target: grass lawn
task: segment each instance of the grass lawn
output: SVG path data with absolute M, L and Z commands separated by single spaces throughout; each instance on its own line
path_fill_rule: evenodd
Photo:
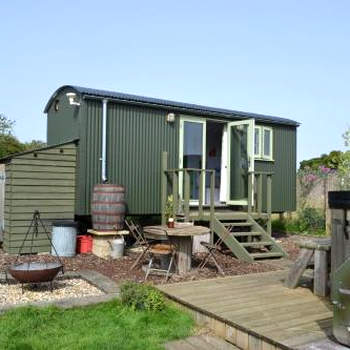
M 0 349 L 17 350 L 68 349 L 72 350 L 87 349 L 94 349 L 98 350 L 107 349 L 140 349 L 144 350 L 163 349 L 163 344 L 167 341 L 185 337 L 190 335 L 194 326 L 194 322 L 189 315 L 171 306 L 167 306 L 164 310 L 159 312 L 141 311 L 134 311 L 121 305 L 120 300 L 109 302 L 87 307 L 64 310 L 54 307 L 39 308 L 27 307 L 12 310 L 0 316 Z

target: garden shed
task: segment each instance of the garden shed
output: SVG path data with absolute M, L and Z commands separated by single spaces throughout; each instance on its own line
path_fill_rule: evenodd
M 50 231 L 52 221 L 58 219 L 74 219 L 75 211 L 76 165 L 77 145 L 75 141 L 70 141 L 56 145 L 53 145 L 36 150 L 22 153 L 1 159 L 1 163 L 5 163 L 6 180 L 5 184 L 4 231 L 3 243 L 4 249 L 7 253 L 17 253 L 28 230 L 34 211 L 38 209 L 46 226 Z M 50 245 L 41 226 L 31 251 L 36 253 L 49 251 Z M 30 252 L 30 245 L 27 241 L 22 253 Z

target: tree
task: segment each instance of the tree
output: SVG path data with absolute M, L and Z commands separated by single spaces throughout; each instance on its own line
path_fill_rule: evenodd
M 300 168 L 301 170 L 306 169 L 318 170 L 320 166 L 324 166 L 331 169 L 338 169 L 339 165 L 342 163 L 343 153 L 344 152 L 338 151 L 332 151 L 328 154 L 323 154 L 319 157 L 314 158 L 307 160 L 302 161 L 300 164 Z
M 10 134 L 1 134 L 0 132 L 0 158 L 2 158 L 9 155 L 25 151 L 25 147 L 17 138 Z
M 16 122 L 12 120 L 7 117 L 3 114 L 0 114 L 0 134 L 5 135 L 11 134 L 13 130 L 13 127 L 15 123 Z
M 46 145 L 44 142 L 37 140 L 33 140 L 30 142 L 25 143 L 21 143 L 12 133 L 15 122 L 3 114 L 0 113 L 0 158 L 16 153 L 18 153 L 42 147 Z
M 32 140 L 32 141 L 24 143 L 25 149 L 28 150 L 32 150 L 44 147 L 46 146 L 46 143 L 40 140 Z

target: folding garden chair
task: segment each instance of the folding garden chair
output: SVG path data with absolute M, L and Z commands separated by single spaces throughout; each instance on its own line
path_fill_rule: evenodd
M 223 270 L 219 264 L 216 258 L 214 253 L 217 252 L 222 252 L 221 245 L 223 241 L 223 240 L 220 236 L 219 239 L 213 244 L 206 242 L 201 242 L 199 243 L 207 249 L 207 253 L 204 257 L 199 265 L 199 269 L 203 269 L 210 259 L 213 261 L 217 269 L 220 274 L 225 275 L 224 271 Z M 234 225 L 230 225 L 226 227 L 227 231 L 230 233 Z
M 150 242 L 146 239 L 142 232 L 142 227 L 138 225 L 137 225 L 131 220 L 125 220 L 125 223 L 129 230 L 132 236 L 134 237 L 135 241 L 134 245 L 142 248 L 142 251 L 137 258 L 131 267 L 130 270 L 131 271 L 135 268 L 144 257 L 149 250 L 151 246 Z

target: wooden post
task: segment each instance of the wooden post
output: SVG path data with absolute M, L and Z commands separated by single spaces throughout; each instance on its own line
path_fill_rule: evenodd
M 215 171 L 214 169 L 211 173 L 210 182 L 210 223 L 211 235 L 210 240 L 211 244 L 213 244 L 214 236 L 213 238 L 214 233 L 213 228 L 213 224 L 215 216 L 215 175 Z
M 248 213 L 249 215 L 252 211 L 252 208 L 254 197 L 253 185 L 254 173 L 250 172 L 248 174 Z
M 174 170 L 172 179 L 173 193 L 173 215 L 175 219 L 178 213 L 178 179 L 178 175 L 176 171 L 175 172 Z
M 342 209 L 332 209 L 331 213 L 332 215 L 332 231 L 331 238 L 332 236 L 331 245 L 331 273 L 332 281 L 335 272 L 340 265 L 349 257 L 350 247 L 349 239 L 347 239 L 344 230 L 346 223 L 346 211 Z
M 206 171 L 202 170 L 200 172 L 199 190 L 199 220 L 202 220 L 203 218 L 203 192 L 204 176 L 205 172 Z
M 258 174 L 258 183 L 257 200 L 257 210 L 259 214 L 260 216 L 262 212 L 262 211 L 263 187 L 263 176 L 262 174 Z
M 326 250 L 316 249 L 314 255 L 314 283 L 313 290 L 315 295 L 323 297 L 327 296 L 328 292 L 328 253 Z
M 190 203 L 190 179 L 189 175 L 188 170 L 185 169 L 184 172 L 184 207 L 185 221 L 189 221 Z
M 167 176 L 166 172 L 168 164 L 168 156 L 167 152 L 162 152 L 161 167 L 161 223 L 162 225 L 166 225 L 165 209 L 166 208 L 167 196 Z
M 271 237 L 272 231 L 272 224 L 271 220 L 272 208 L 272 176 L 273 175 L 269 174 L 267 176 L 267 199 L 267 211 L 268 217 L 267 228 L 267 232 Z

